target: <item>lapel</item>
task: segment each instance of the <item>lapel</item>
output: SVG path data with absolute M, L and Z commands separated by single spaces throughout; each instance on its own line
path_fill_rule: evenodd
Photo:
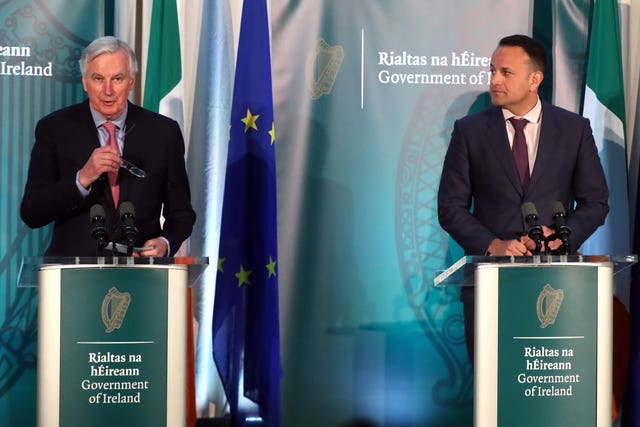
M 136 119 L 139 111 L 139 107 L 129 102 L 128 103 L 127 116 L 125 120 L 125 132 L 123 148 L 123 159 L 131 160 L 129 153 L 132 151 L 132 144 L 135 144 L 136 139 L 134 130 L 136 125 Z M 130 193 L 130 189 L 131 185 L 136 178 L 122 168 L 119 174 L 120 196 L 120 201 L 127 201 Z
M 486 140 L 489 141 L 491 151 L 492 150 L 499 165 L 498 167 L 502 169 L 508 181 L 514 188 L 520 196 L 524 196 L 517 169 L 509 143 L 504 117 L 501 108 L 495 107 L 489 110 L 489 116 L 487 122 L 487 133 Z
M 548 104 L 542 101 L 542 109 L 541 126 L 539 135 L 538 148 L 535 162 L 531 177 L 530 188 L 536 185 L 544 176 L 544 165 L 548 165 L 557 161 L 555 152 L 558 146 L 553 142 L 557 139 L 558 129 L 556 118 Z
M 81 145 L 77 151 L 82 162 L 80 166 L 82 166 L 91 155 L 93 150 L 100 147 L 100 143 L 97 130 L 90 109 L 88 100 L 87 100 L 80 104 L 79 103 L 81 113 L 75 116 L 79 119 L 76 127 L 73 131 L 75 133 L 75 141 L 79 141 Z

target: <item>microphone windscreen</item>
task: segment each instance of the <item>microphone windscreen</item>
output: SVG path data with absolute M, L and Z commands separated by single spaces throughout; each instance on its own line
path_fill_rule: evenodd
M 566 211 L 564 206 L 561 202 L 557 201 L 556 201 L 552 203 L 552 209 L 553 215 L 560 214 L 563 216 L 566 216 Z
M 525 202 L 521 207 L 521 211 L 523 218 L 527 218 L 533 215 L 533 216 L 538 217 L 538 213 L 535 206 L 532 202 Z
M 129 201 L 125 201 L 120 204 L 119 209 L 119 213 L 121 217 L 127 214 L 129 214 L 135 217 L 135 211 L 133 203 Z
M 90 220 L 92 220 L 97 217 L 105 217 L 105 212 L 103 206 L 99 204 L 94 204 L 90 209 Z

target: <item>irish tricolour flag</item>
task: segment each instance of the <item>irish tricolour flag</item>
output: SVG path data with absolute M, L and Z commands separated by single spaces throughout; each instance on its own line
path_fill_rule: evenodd
M 596 0 L 589 45 L 586 85 L 583 110 L 583 115 L 590 119 L 595 139 L 608 182 L 610 194 L 609 204 L 611 209 L 604 226 L 599 228 L 596 232 L 582 247 L 581 252 L 585 254 L 629 254 L 629 226 L 625 132 L 625 108 L 619 22 L 617 0 Z
M 609 187 L 609 201 L 610 211 L 605 223 L 582 245 L 581 252 L 585 254 L 601 254 L 622 255 L 630 253 L 630 230 L 628 204 L 626 148 L 625 139 L 625 106 L 618 7 L 617 0 L 595 0 L 589 43 L 587 74 L 583 110 L 583 115 L 590 119 L 594 135 Z M 614 416 L 616 408 L 620 408 L 626 380 L 625 376 L 628 345 L 629 274 L 620 274 L 615 277 L 614 326 L 614 377 L 613 381 L 614 403 Z
M 177 121 L 184 136 L 184 124 L 183 101 L 184 95 L 181 66 L 180 36 L 176 0 L 153 0 L 148 48 L 143 101 L 143 106 L 148 109 L 160 113 Z M 187 339 L 187 373 L 186 396 L 186 425 L 191 426 L 195 425 L 197 419 L 195 401 L 194 345 L 193 336 L 189 333 Z M 188 331 L 192 331 L 192 291 L 190 287 L 188 295 Z
M 144 107 L 160 113 L 177 121 L 184 133 L 183 106 L 183 100 L 184 96 L 181 67 L 180 39 L 176 0 L 154 0 L 153 5 L 148 50 L 143 103 Z

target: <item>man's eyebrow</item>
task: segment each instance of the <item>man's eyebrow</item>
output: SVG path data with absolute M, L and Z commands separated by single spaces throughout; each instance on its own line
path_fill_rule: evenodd
M 496 69 L 502 71 L 512 71 L 513 69 L 512 67 L 508 66 L 497 67 L 492 64 L 491 64 L 490 68 Z

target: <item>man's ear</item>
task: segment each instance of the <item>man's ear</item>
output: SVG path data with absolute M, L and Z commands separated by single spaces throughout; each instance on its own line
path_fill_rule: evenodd
M 530 78 L 532 87 L 533 90 L 537 90 L 537 89 L 540 85 L 544 77 L 543 73 L 540 71 L 535 71 L 531 74 Z

